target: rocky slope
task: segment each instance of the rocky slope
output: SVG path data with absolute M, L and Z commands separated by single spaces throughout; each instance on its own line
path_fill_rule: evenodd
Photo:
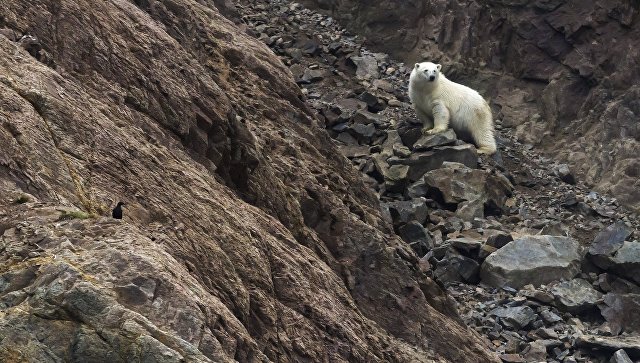
M 252 34 L 270 46 L 290 68 L 312 108 L 316 111 L 341 150 L 363 174 L 364 181 L 375 190 L 387 219 L 394 229 L 412 248 L 418 268 L 434 278 L 454 297 L 467 323 L 489 340 L 503 362 L 629 362 L 640 357 L 640 323 L 633 317 L 639 314 L 640 298 L 637 274 L 640 265 L 639 216 L 621 206 L 615 198 L 595 192 L 566 165 L 541 155 L 530 145 L 522 144 L 514 130 L 500 126 L 501 153 L 490 159 L 478 159 L 475 148 L 450 131 L 434 136 L 422 137 L 411 106 L 407 103 L 406 90 L 409 69 L 384 53 L 373 53 L 363 46 L 363 39 L 342 29 L 334 19 L 285 0 L 246 0 L 239 2 L 238 11 Z
M 221 13 L 211 1 L 161 0 L 99 2 L 84 0 L 7 0 L 0 9 L 0 233 L 2 237 L 0 291 L 0 361 L 58 362 L 155 361 L 399 362 L 420 361 L 487 362 L 496 360 L 478 336 L 461 323 L 449 298 L 423 271 L 411 250 L 382 219 L 375 196 L 317 123 L 289 71 L 268 48 L 225 18 L 239 16 L 232 4 L 219 2 Z M 119 199 L 126 203 L 123 222 L 104 217 Z
M 441 62 L 450 78 L 471 85 L 490 98 L 497 117 L 505 128 L 513 129 L 521 142 L 532 145 L 555 159 L 567 162 L 588 185 L 599 191 L 611 194 L 636 211 L 640 210 L 640 129 L 637 122 L 639 115 L 640 51 L 637 46 L 640 30 L 639 6 L 637 2 L 624 0 L 572 1 L 535 0 L 507 1 L 460 0 L 456 1 L 412 1 L 306 0 L 302 3 L 323 9 L 353 32 L 364 36 L 370 48 L 386 52 L 411 64 L 416 61 L 427 60 Z

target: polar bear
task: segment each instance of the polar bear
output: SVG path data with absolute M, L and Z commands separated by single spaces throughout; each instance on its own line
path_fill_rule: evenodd
M 415 64 L 410 76 L 409 87 L 409 96 L 419 118 L 423 123 L 423 134 L 435 134 L 445 131 L 451 122 L 452 128 L 457 132 L 469 134 L 478 147 L 478 153 L 487 154 L 492 154 L 496 152 L 493 121 L 490 107 L 481 95 L 473 89 L 451 81 L 446 78 L 444 74 L 440 73 L 441 65 L 428 62 Z M 428 129 L 433 118 L 433 128 Z

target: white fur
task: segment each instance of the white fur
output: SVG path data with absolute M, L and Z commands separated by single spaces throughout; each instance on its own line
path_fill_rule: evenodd
M 478 147 L 478 153 L 491 154 L 496 152 L 493 121 L 489 105 L 479 93 L 468 87 L 448 80 L 444 74 L 440 73 L 441 65 L 428 62 L 417 63 L 410 75 L 409 88 L 409 96 L 419 118 L 423 123 L 423 134 L 435 134 L 445 131 L 450 125 L 457 132 L 463 131 L 469 133 Z M 433 119 L 433 128 L 430 127 Z

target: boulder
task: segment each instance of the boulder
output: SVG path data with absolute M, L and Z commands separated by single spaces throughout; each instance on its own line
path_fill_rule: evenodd
M 307 83 L 305 84 L 317 82 L 323 80 L 327 75 L 327 70 L 323 69 L 306 69 L 303 74 L 299 82 L 300 83 Z
M 539 313 L 545 323 L 552 325 L 557 323 L 563 321 L 563 320 L 560 316 L 549 310 L 543 310 Z
M 366 110 L 367 106 L 366 103 L 363 102 L 354 98 L 344 98 L 336 101 L 334 106 L 331 109 L 331 111 L 339 116 L 338 122 L 344 122 L 348 121 L 353 118 L 358 110 Z
M 378 128 L 385 128 L 389 126 L 388 121 L 383 117 L 377 114 L 364 110 L 357 110 L 353 118 L 354 122 L 365 124 L 374 124 Z
M 421 151 L 430 149 L 436 147 L 441 146 L 445 146 L 454 144 L 458 140 L 455 133 L 452 129 L 448 129 L 444 132 L 433 135 L 424 135 L 413 144 L 413 151 Z
M 442 283 L 461 282 L 474 284 L 479 281 L 479 273 L 480 265 L 474 260 L 464 256 L 447 251 L 443 259 L 437 262 L 434 274 L 435 279 Z
M 556 166 L 553 170 L 554 174 L 563 181 L 567 183 L 572 185 L 576 184 L 576 180 L 569 167 L 569 165 L 565 164 L 561 164 Z
M 388 160 L 390 164 L 396 163 L 410 166 L 409 177 L 411 181 L 416 181 L 422 177 L 426 172 L 442 167 L 444 162 L 456 162 L 465 165 L 470 168 L 476 168 L 478 160 L 476 149 L 473 145 L 465 144 L 466 145 L 438 147 L 429 151 L 421 152 L 414 152 L 409 158 L 403 159 L 397 158 Z
M 466 237 L 458 237 L 447 240 L 447 242 L 451 244 L 451 246 L 455 248 L 463 254 L 468 256 L 477 255 L 479 250 L 482 245 L 481 241 L 477 239 Z
M 512 194 L 513 187 L 507 179 L 498 175 L 485 170 L 473 169 L 459 163 L 449 162 L 444 162 L 441 168 L 429 171 L 422 177 L 430 190 L 428 196 L 444 203 L 457 205 L 456 215 L 466 221 L 472 221 L 476 218 L 483 218 L 485 214 L 485 209 L 501 214 L 507 200 Z
M 582 255 L 582 250 L 578 242 L 569 237 L 542 236 L 524 236 L 509 243 L 486 258 L 481 269 L 481 278 L 484 283 L 497 287 L 508 286 L 514 288 L 519 288 L 530 283 L 537 286 L 562 279 L 571 279 L 579 273 Z
M 394 144 L 393 147 L 393 151 L 394 155 L 400 157 L 405 158 L 410 156 L 411 152 L 409 148 L 401 144 Z
M 615 254 L 610 260 L 611 265 L 609 270 L 618 275 L 631 280 L 637 284 L 640 284 L 640 242 L 635 241 L 631 242 L 625 241 L 621 247 L 617 250 Z
M 612 334 L 617 335 L 623 332 L 633 332 L 640 333 L 640 295 L 636 294 L 623 294 L 609 293 L 604 296 L 603 303 L 599 306 L 602 315 L 608 323 L 611 330 Z
M 604 292 L 611 292 L 621 294 L 629 293 L 636 294 L 640 294 L 640 286 L 637 285 L 627 280 L 610 273 L 603 273 L 598 276 L 596 283 L 600 290 Z
M 413 119 L 407 119 L 399 122 L 397 126 L 397 131 L 404 145 L 410 148 L 422 137 L 422 124 L 419 120 Z
M 486 243 L 488 245 L 496 248 L 499 249 L 503 247 L 508 243 L 514 240 L 510 233 L 500 232 L 498 232 L 488 237 Z
M 619 350 L 618 350 L 614 353 L 609 361 L 609 363 L 633 363 L 633 362 L 626 352 L 622 349 L 621 349 Z
M 622 247 L 624 241 L 632 235 L 633 229 L 627 226 L 624 222 L 620 221 L 610 225 L 598 233 L 588 251 L 588 256 L 595 265 L 605 270 L 609 268 L 611 264 L 610 258 L 614 255 L 617 250 Z
M 405 197 L 410 198 L 412 198 L 423 197 L 427 195 L 428 187 L 424 181 L 425 180 L 421 179 L 417 181 L 408 186 L 405 191 Z
M 404 165 L 395 165 L 383 170 L 382 176 L 383 175 L 385 183 L 385 190 L 389 192 L 398 193 L 402 193 L 407 183 L 407 176 L 409 167 Z
M 384 101 L 380 99 L 373 94 L 369 92 L 364 92 L 357 96 L 357 98 L 366 103 L 369 111 L 375 113 L 379 112 L 385 109 L 386 105 Z
M 367 124 L 355 123 L 350 126 L 348 130 L 359 142 L 364 143 L 370 143 L 373 136 L 374 136 L 376 129 L 373 124 Z
M 583 279 L 578 278 L 568 281 L 561 282 L 551 287 L 550 292 L 554 298 L 554 305 L 560 310 L 574 314 L 578 314 L 588 312 L 594 310 L 596 307 L 596 303 L 602 298 L 603 294 L 593 288 L 591 284 Z
M 610 337 L 590 335 L 577 335 L 575 342 L 575 346 L 579 348 L 583 348 L 595 350 L 599 352 L 609 352 L 612 354 L 617 351 L 622 349 L 628 354 L 630 358 L 636 359 L 640 359 L 640 336 L 616 336 Z
M 356 76 L 363 79 L 374 79 L 378 78 L 379 74 L 378 69 L 378 62 L 374 56 L 368 55 L 361 56 L 352 56 L 348 58 L 353 64 L 356 68 Z
M 416 221 L 421 224 L 425 223 L 428 213 L 428 209 L 425 198 L 416 198 L 408 201 L 397 201 L 382 203 L 382 207 L 388 209 L 394 224 L 394 225 L 405 224 L 411 221 Z
M 500 319 L 501 324 L 507 327 L 519 330 L 527 326 L 537 318 L 537 315 L 531 307 L 527 306 L 517 306 L 513 307 L 500 307 L 493 310 L 488 315 L 494 316 Z
M 419 256 L 423 256 L 434 247 L 434 242 L 426 229 L 422 225 L 422 224 L 416 221 L 410 221 L 399 228 L 399 234 L 402 239 L 410 245 Z

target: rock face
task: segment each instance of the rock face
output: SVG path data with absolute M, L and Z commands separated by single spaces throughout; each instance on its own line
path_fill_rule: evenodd
M 636 151 L 640 148 L 640 133 L 636 121 L 640 114 L 637 100 L 640 96 L 640 51 L 635 43 L 640 36 L 640 20 L 637 4 L 626 0 L 568 1 L 506 1 L 484 2 L 474 0 L 438 1 L 412 1 L 386 0 L 375 2 L 356 0 L 304 0 L 306 4 L 325 10 L 354 32 L 367 38 L 370 47 L 385 51 L 411 64 L 425 59 L 442 63 L 447 76 L 480 90 L 486 97 L 491 97 L 496 116 L 504 127 L 512 128 L 523 142 L 533 144 L 566 161 L 577 178 L 615 195 L 630 207 L 640 211 L 640 160 Z
M 518 288 L 528 284 L 539 285 L 562 279 L 570 279 L 577 275 L 580 270 L 580 266 L 582 255 L 581 249 L 578 242 L 568 237 L 542 236 L 527 236 L 514 240 L 487 257 L 482 266 L 481 273 L 482 281 L 493 286 L 506 286 Z
M 147 361 L 239 362 L 355 361 L 366 362 L 445 361 L 460 362 L 495 361 L 476 336 L 461 325 L 442 290 L 404 257 L 409 246 L 393 235 L 378 211 L 378 201 L 326 134 L 317 127 L 289 70 L 259 41 L 250 37 L 222 15 L 234 16 L 233 7 L 221 1 L 136 1 L 38 0 L 30 1 L 6 0 L 0 9 L 0 25 L 14 34 L 30 33 L 40 44 L 32 53 L 0 34 L 0 232 L 4 246 L 0 254 L 0 361 L 124 361 L 124 357 Z M 91 216 L 105 215 L 118 199 L 126 202 L 123 222 Z M 307 72 L 309 83 L 324 75 Z M 369 137 L 365 125 L 361 138 Z

